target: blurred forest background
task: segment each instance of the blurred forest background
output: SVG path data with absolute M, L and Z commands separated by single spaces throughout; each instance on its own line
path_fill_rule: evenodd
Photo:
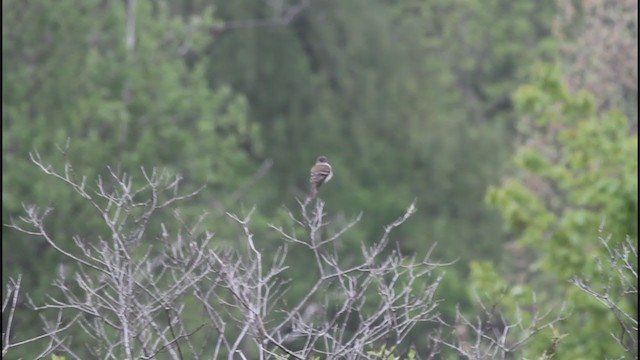
M 336 175 L 320 192 L 333 227 L 337 228 L 362 211 L 362 221 L 343 237 L 341 253 L 346 255 L 383 233 L 382 225 L 397 219 L 415 198 L 418 213 L 392 235 L 403 253 L 421 255 L 437 242 L 433 257 L 441 262 L 457 261 L 449 267 L 437 294 L 441 315 L 452 322 L 457 309 L 473 316 L 479 298 L 509 314 L 531 305 L 533 292 L 540 307 L 569 315 L 553 330 L 566 335 L 557 345 L 557 359 L 602 359 L 628 356 L 609 334 L 620 327 L 607 308 L 568 283 L 575 275 L 591 278 L 597 271 L 597 258 L 604 254 L 597 238 L 610 236 L 612 243 L 638 239 L 637 169 L 637 1 L 419 0 L 321 0 L 147 1 L 75 0 L 41 1 L 3 0 L 2 67 L 2 224 L 23 215 L 23 203 L 54 207 L 46 222 L 52 235 L 71 246 L 74 234 L 93 239 L 106 231 L 88 204 L 64 184 L 45 176 L 29 159 L 29 152 L 37 151 L 58 170 L 68 162 L 91 182 L 112 168 L 139 176 L 141 168 L 160 167 L 182 175 L 186 191 L 206 186 L 200 194 L 179 206 L 183 218 L 194 220 L 207 211 L 206 227 L 216 233 L 216 245 L 233 245 L 238 234 L 224 212 L 246 212 L 255 205 L 254 228 L 256 242 L 262 249 L 276 248 L 283 240 L 265 225 L 287 223 L 287 209 L 295 209 L 308 190 L 309 169 L 319 154 L 327 155 Z M 45 301 L 63 258 L 43 241 L 4 226 L 2 232 L 3 296 L 9 279 L 22 274 L 23 289 L 37 304 Z M 21 297 L 14 319 L 18 337 L 38 336 L 43 325 Z M 557 335 L 548 328 L 524 347 L 519 355 L 537 359 Z M 291 283 L 291 297 L 309 288 L 302 270 Z M 637 320 L 637 293 L 619 300 Z M 427 336 L 410 339 L 419 353 L 428 352 Z M 32 358 L 34 349 L 18 348 L 11 358 Z M 302 268 L 309 260 L 300 255 L 292 266 Z

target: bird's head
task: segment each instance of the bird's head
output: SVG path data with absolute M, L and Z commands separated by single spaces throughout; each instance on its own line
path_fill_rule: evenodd
M 317 158 L 317 162 L 320 163 L 327 163 L 328 161 L 326 156 L 322 155 L 321 155 Z

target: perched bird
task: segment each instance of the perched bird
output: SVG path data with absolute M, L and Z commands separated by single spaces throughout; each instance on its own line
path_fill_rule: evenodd
M 322 155 L 317 158 L 315 165 L 311 168 L 310 175 L 311 191 L 308 199 L 314 199 L 317 195 L 318 190 L 320 186 L 327 182 L 331 179 L 333 175 L 332 168 L 326 157 Z

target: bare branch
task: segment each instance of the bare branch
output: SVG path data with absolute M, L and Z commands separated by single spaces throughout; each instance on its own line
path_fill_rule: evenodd
M 610 310 L 617 320 L 620 327 L 620 334 L 610 334 L 624 350 L 633 357 L 638 357 L 638 323 L 637 314 L 632 314 L 624 305 L 631 306 L 638 302 L 638 269 L 637 244 L 628 237 L 622 242 L 613 248 L 610 244 L 610 237 L 603 237 L 601 225 L 599 240 L 606 252 L 604 261 L 598 259 L 599 264 L 598 271 L 599 278 L 592 282 L 577 276 L 571 279 L 570 283 L 576 286 L 585 293 L 599 302 Z
M 380 240 L 362 243 L 361 252 L 346 260 L 339 257 L 334 247 L 361 219 L 362 213 L 342 226 L 334 226 L 319 198 L 309 207 L 301 203 L 299 215 L 290 214 L 292 232 L 285 232 L 281 227 L 269 226 L 284 241 L 271 252 L 262 248 L 265 244 L 250 229 L 255 208 L 243 216 L 226 213 L 239 226 L 238 239 L 241 246 L 226 248 L 213 242 L 214 234 L 199 230 L 198 225 L 206 222 L 204 214 L 195 225 L 184 223 L 176 210 L 171 220 L 161 216 L 160 210 L 192 195 L 180 195 L 178 189 L 181 178 L 161 171 L 141 169 L 142 185 L 130 175 L 110 170 L 107 177 L 98 179 L 92 189 L 84 177 L 77 176 L 69 163 L 59 172 L 44 163 L 36 151 L 31 158 L 42 171 L 69 186 L 96 210 L 110 236 L 92 241 L 75 236 L 70 251 L 48 233 L 42 220 L 53 208 L 41 212 L 31 206 L 25 206 L 26 215 L 20 219 L 26 225 L 10 224 L 12 228 L 45 239 L 47 244 L 65 256 L 74 270 L 74 277 L 61 276 L 54 284 L 63 296 L 49 298 L 33 310 L 41 312 L 47 330 L 39 339 L 49 338 L 50 344 L 41 353 L 48 354 L 55 349 L 61 349 L 74 358 L 82 358 L 72 337 L 59 336 L 65 330 L 83 333 L 88 341 L 86 347 L 92 358 L 118 359 L 155 358 L 161 353 L 172 359 L 230 358 L 283 358 L 306 359 L 316 355 L 333 359 L 367 358 L 367 352 L 386 344 L 401 345 L 418 323 L 438 321 L 437 302 L 434 297 L 443 275 L 433 271 L 443 265 L 430 262 L 427 256 L 421 261 L 402 256 L 397 246 L 389 246 L 393 229 L 401 225 L 416 211 L 413 204 L 395 221 L 384 228 Z M 310 286 L 303 296 L 293 297 L 288 292 L 290 283 L 302 280 L 301 275 Z M 291 252 L 314 260 L 315 268 L 295 268 Z M 50 320 L 43 313 L 50 310 L 72 314 L 72 321 L 63 325 L 62 318 Z M 11 291 L 2 308 L 13 310 L 17 295 Z M 198 330 L 211 324 L 212 334 L 203 335 Z M 27 341 L 10 345 L 6 340 L 4 352 Z M 204 318 L 192 319 L 196 306 Z M 11 320 L 3 338 L 10 339 Z

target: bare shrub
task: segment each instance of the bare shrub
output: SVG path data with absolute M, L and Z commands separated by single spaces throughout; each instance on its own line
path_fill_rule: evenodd
M 45 164 L 37 153 L 31 159 L 45 173 L 67 184 L 94 208 L 108 231 L 108 236 L 91 238 L 74 237 L 71 249 L 47 233 L 46 216 L 55 209 L 25 206 L 25 215 L 7 225 L 23 233 L 39 237 L 67 259 L 67 270 L 62 272 L 54 284 L 62 295 L 49 297 L 44 304 L 33 305 L 45 322 L 44 334 L 28 343 L 46 338 L 49 344 L 44 346 L 40 357 L 57 352 L 74 359 L 91 358 L 116 359 L 284 358 L 307 359 L 317 356 L 328 359 L 351 359 L 368 358 L 367 352 L 382 346 L 402 344 L 417 323 L 437 320 L 435 292 L 442 275 L 433 271 L 440 266 L 425 259 L 407 258 L 391 245 L 390 234 L 416 211 L 413 203 L 398 220 L 385 227 L 382 237 L 370 245 L 362 244 L 360 253 L 343 262 L 332 247 L 361 217 L 356 218 L 344 228 L 331 232 L 321 199 L 308 206 L 300 203 L 300 215 L 289 212 L 292 231 L 270 226 L 283 240 L 274 253 L 263 250 L 250 229 L 252 211 L 243 216 L 227 213 L 241 231 L 234 249 L 216 245 L 213 234 L 202 230 L 198 223 L 192 226 L 185 225 L 176 211 L 172 222 L 157 216 L 162 209 L 172 209 L 177 202 L 195 194 L 179 195 L 180 177 L 171 177 L 165 172 L 140 170 L 145 184 L 136 189 L 132 176 L 109 171 L 109 178 L 100 178 L 93 187 L 74 173 L 69 163 L 60 172 Z M 314 261 L 308 273 L 291 276 L 287 271 L 292 249 L 307 252 Z M 303 274 L 310 285 L 304 296 L 297 299 L 288 296 L 288 288 Z M 27 341 L 13 341 L 12 325 L 10 320 L 4 333 L 3 354 Z M 3 303 L 3 311 L 13 312 L 20 283 L 19 278 Z M 58 317 L 44 316 L 51 311 L 58 312 Z
M 451 330 L 451 336 L 443 336 L 439 334 L 430 337 L 433 343 L 448 348 L 470 360 L 511 359 L 530 341 L 534 339 L 537 334 L 548 328 L 554 330 L 554 325 L 563 320 L 562 311 L 556 314 L 551 311 L 541 312 L 537 307 L 534 295 L 532 312 L 526 315 L 527 310 L 517 309 L 514 316 L 508 316 L 499 310 L 499 303 L 495 302 L 491 306 L 487 306 L 478 296 L 475 303 L 481 308 L 481 312 L 473 319 L 458 310 L 454 324 L 443 323 L 443 328 Z M 558 334 L 553 340 L 549 348 L 543 355 L 544 359 L 551 358 L 555 352 L 555 348 L 563 336 Z

